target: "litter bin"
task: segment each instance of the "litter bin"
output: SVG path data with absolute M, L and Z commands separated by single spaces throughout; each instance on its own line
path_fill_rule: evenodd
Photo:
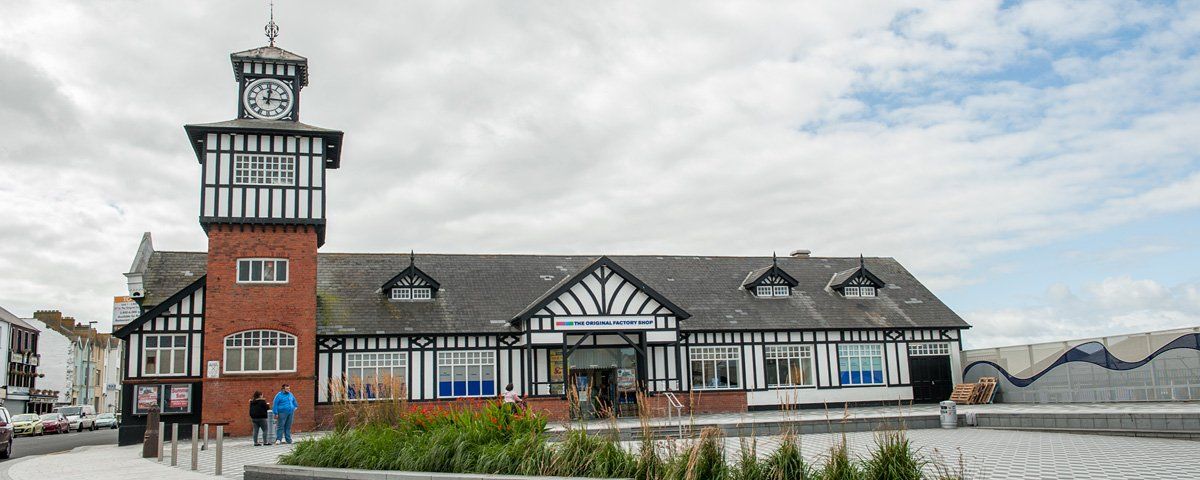
M 957 427 L 957 412 L 956 403 L 948 400 L 940 402 L 940 421 L 942 429 L 953 429 Z

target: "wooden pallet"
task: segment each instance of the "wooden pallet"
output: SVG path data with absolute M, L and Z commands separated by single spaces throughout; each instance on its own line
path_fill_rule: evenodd
M 980 377 L 980 380 L 978 384 L 980 386 L 972 403 L 975 404 L 988 404 L 992 402 L 997 384 L 997 377 Z
M 960 404 L 969 404 L 979 386 L 978 384 L 972 383 L 956 384 L 950 398 L 950 400 Z

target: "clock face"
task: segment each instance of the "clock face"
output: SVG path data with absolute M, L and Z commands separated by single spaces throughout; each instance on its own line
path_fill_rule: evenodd
M 248 111 L 256 118 L 265 119 L 278 119 L 284 117 L 293 109 L 294 99 L 291 88 L 285 83 L 275 79 L 265 78 L 253 81 L 245 88 L 243 102 Z

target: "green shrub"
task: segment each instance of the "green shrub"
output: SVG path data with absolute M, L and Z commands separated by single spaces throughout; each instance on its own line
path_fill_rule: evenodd
M 876 447 L 870 458 L 866 460 L 864 467 L 866 480 L 920 480 L 923 476 L 922 470 L 925 463 L 912 448 L 910 443 L 903 431 L 886 431 L 876 435 Z
M 764 467 L 767 471 L 767 478 L 773 480 L 807 480 L 815 478 L 811 467 L 805 462 L 795 436 L 790 434 L 784 434 L 779 447 L 766 458 Z
M 857 463 L 852 460 L 849 455 L 845 437 L 844 437 L 830 449 L 828 456 L 819 474 L 819 478 L 823 480 L 859 480 L 864 476 Z

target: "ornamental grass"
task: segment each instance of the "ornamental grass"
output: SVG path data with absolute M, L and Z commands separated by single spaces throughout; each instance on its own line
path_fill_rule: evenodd
M 402 400 L 374 399 L 368 402 L 343 397 L 335 405 L 335 429 L 318 439 L 300 441 L 292 452 L 281 457 L 280 464 L 319 467 L 457 473 L 561 476 L 600 478 L 629 478 L 641 480 L 890 480 L 962 478 L 961 458 L 957 476 L 942 468 L 929 477 L 921 472 L 926 465 L 933 465 L 912 448 L 903 430 L 880 432 L 872 453 L 860 459 L 851 457 L 844 438 L 827 453 L 821 466 L 810 464 L 801 453 L 799 436 L 785 431 L 777 448 L 765 456 L 759 455 L 755 438 L 742 439 L 738 452 L 726 453 L 726 441 L 720 428 L 708 427 L 689 438 L 653 439 L 648 412 L 642 411 L 642 440 L 635 446 L 623 447 L 614 433 L 594 433 L 582 428 L 570 428 L 560 439 L 553 441 L 546 434 L 547 419 L 544 415 L 491 400 L 458 401 L 451 404 L 412 405 Z M 403 392 L 402 386 L 389 391 Z

